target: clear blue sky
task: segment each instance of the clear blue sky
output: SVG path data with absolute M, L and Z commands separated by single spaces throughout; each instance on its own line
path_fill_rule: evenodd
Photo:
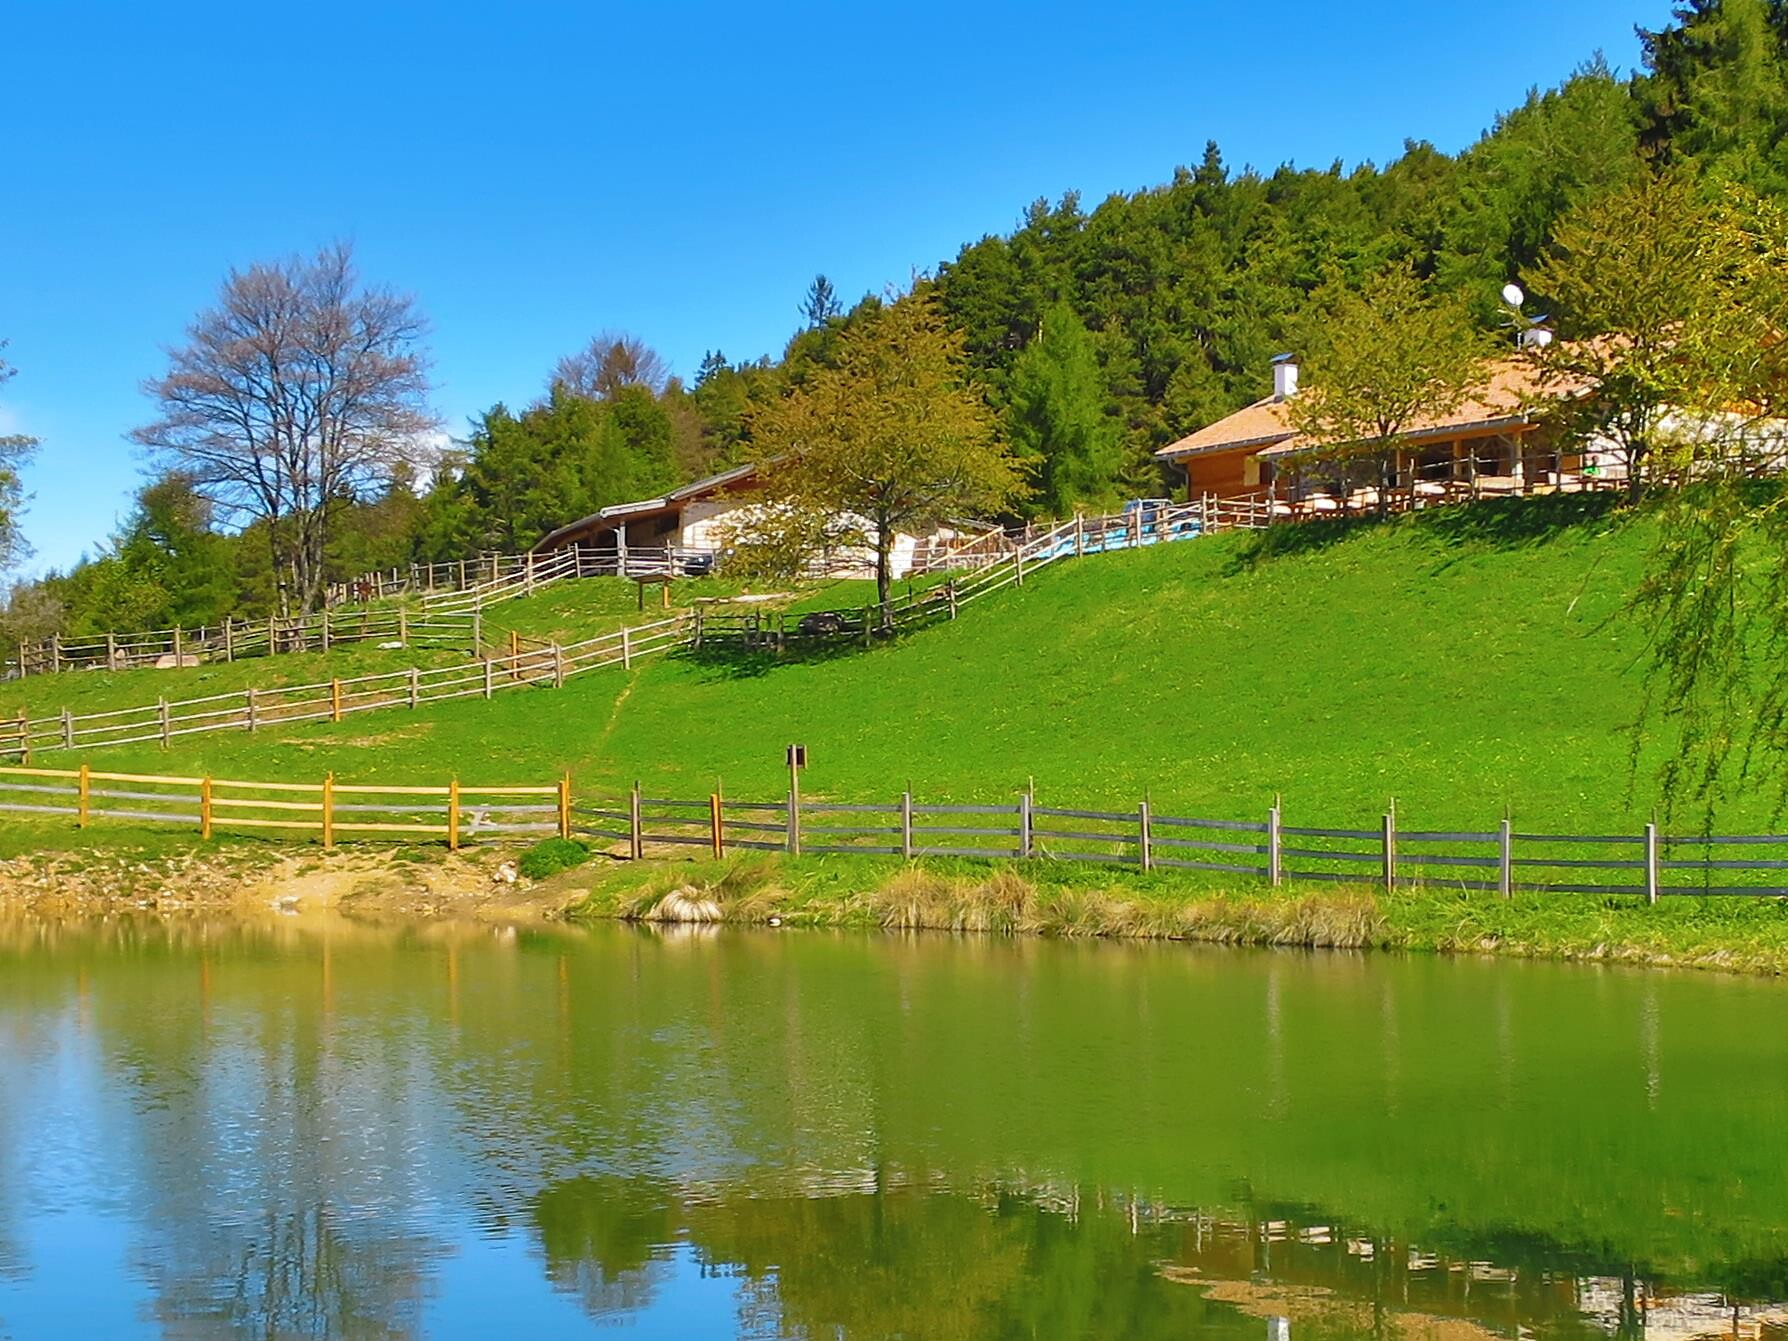
M 368 278 L 413 292 L 432 321 L 438 407 L 453 434 L 489 403 L 532 399 L 553 362 L 601 328 L 629 329 L 662 351 L 687 378 L 710 347 L 736 358 L 780 351 L 808 280 L 823 270 L 850 299 L 948 259 L 964 241 L 1012 228 L 1028 200 L 1078 188 L 1087 201 L 1161 182 L 1215 137 L 1231 167 L 1389 160 L 1408 136 L 1459 149 L 1535 85 L 1551 85 L 1598 49 L 1623 71 L 1637 63 L 1634 23 L 1661 24 L 1669 0 L 1513 0 L 1475 5 L 1287 0 L 1277 4 L 911 4 L 898 7 L 526 3 L 141 4 L 11 5 L 0 31 L 0 334 L 20 375 L 0 393 L 0 431 L 28 431 L 44 441 L 28 477 L 33 568 L 70 563 L 109 534 L 126 508 L 143 463 L 123 435 L 147 416 L 138 388 L 229 268 L 349 238 Z

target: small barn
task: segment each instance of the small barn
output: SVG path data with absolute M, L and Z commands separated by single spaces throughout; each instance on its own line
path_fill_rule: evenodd
M 578 547 L 593 553 L 598 562 L 633 557 L 645 562 L 665 561 L 683 571 L 704 571 L 732 532 L 749 529 L 752 518 L 766 507 L 761 465 L 752 462 L 682 486 L 656 498 L 612 505 L 552 531 L 533 548 L 536 554 Z M 962 536 L 960 530 L 944 527 L 923 538 L 897 533 L 892 557 L 894 576 L 898 579 L 923 569 Z M 868 549 L 853 549 L 836 555 L 828 570 L 835 576 L 873 576 L 873 554 Z M 859 518 L 840 518 L 862 531 L 868 524 Z

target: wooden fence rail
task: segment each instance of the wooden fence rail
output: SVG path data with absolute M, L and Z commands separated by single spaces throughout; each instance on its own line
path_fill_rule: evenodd
M 873 639 L 883 631 L 878 606 L 848 610 L 736 615 L 697 611 L 562 646 L 512 639 L 507 649 L 483 649 L 481 613 L 463 614 L 478 661 L 466 666 L 405 670 L 304 685 L 257 689 L 95 713 L 0 719 L 0 754 L 29 764 L 34 753 L 156 741 L 165 746 L 177 737 L 220 730 L 248 730 L 320 720 L 340 721 L 347 714 L 390 708 L 412 709 L 436 700 L 493 696 L 497 690 L 526 685 L 562 685 L 570 676 L 609 666 L 631 667 L 635 659 L 687 646 L 698 650 L 729 639 L 751 647 L 781 648 L 800 639 Z M 1158 507 L 1101 518 L 1077 518 L 1027 531 L 1027 538 L 1002 561 L 893 602 L 890 621 L 897 632 L 957 617 L 963 607 L 1008 585 L 1022 586 L 1027 575 L 1060 559 L 1121 547 L 1138 547 L 1204 533 L 1209 507 L 1201 503 Z
M 38 643 L 20 644 L 7 669 L 18 678 L 85 670 L 119 670 L 185 667 L 307 651 L 327 652 L 336 646 L 377 641 L 472 650 L 477 634 L 477 620 L 473 614 L 454 612 L 417 613 L 395 609 L 327 612 L 305 617 L 226 621 L 222 626 L 69 637 L 55 636 Z
M 570 777 L 535 786 L 365 785 L 337 782 L 256 781 L 104 771 L 78 768 L 0 767 L 0 814 L 69 819 L 82 829 L 97 821 L 185 827 L 205 838 L 243 830 L 334 844 L 337 838 L 442 842 L 453 849 L 470 840 L 553 836 L 594 840 L 626 860 L 692 847 L 718 858 L 740 851 L 1079 862 L 1243 876 L 1273 887 L 1303 881 L 1376 886 L 1391 890 L 1421 885 L 1509 896 L 1522 891 L 1643 897 L 1733 895 L 1788 898 L 1788 834 L 1663 836 L 1653 824 L 1634 834 L 1556 834 L 1516 831 L 1508 820 L 1485 830 L 1400 830 L 1393 811 L 1371 827 L 1287 826 L 1277 805 L 1256 821 L 1158 814 L 1146 799 L 1127 811 L 1041 806 L 1026 792 L 1012 802 L 928 804 L 905 792 L 894 802 L 847 802 L 786 795 L 778 801 L 647 796 L 638 785 L 622 798 L 575 798 Z
M 316 783 L 255 781 L 97 771 L 85 765 L 77 769 L 0 767 L 0 813 L 71 819 L 82 829 L 99 820 L 190 828 L 207 840 L 219 834 L 245 831 L 283 838 L 314 839 L 331 848 L 338 836 L 385 841 L 441 841 L 451 849 L 482 839 L 521 835 L 570 837 L 573 808 L 570 777 L 548 786 L 468 786 L 453 780 L 443 785 L 350 785 L 328 776 Z
M 739 800 L 716 793 L 700 800 L 645 796 L 637 786 L 624 798 L 592 800 L 574 808 L 571 833 L 625 849 L 616 855 L 638 858 L 666 848 L 700 848 L 717 858 L 738 851 L 1082 862 L 1243 876 L 1273 887 L 1293 882 L 1369 885 L 1392 889 L 1422 885 L 1499 894 L 1532 891 L 1645 897 L 1727 895 L 1788 897 L 1788 834 L 1662 836 L 1653 824 L 1634 834 L 1574 835 L 1516 831 L 1507 820 L 1488 830 L 1399 830 L 1394 812 L 1367 828 L 1284 825 L 1278 806 L 1256 821 L 1158 814 L 1146 800 L 1124 811 L 1039 806 L 1027 792 L 1008 804 L 924 804 L 908 793 L 891 803 L 858 803 L 785 796 L 779 800 Z M 1732 856 L 1759 848 L 1777 849 L 1767 856 Z
M 506 655 L 487 656 L 473 663 L 437 668 L 418 668 L 290 686 L 247 690 L 96 713 L 0 719 L 0 756 L 12 755 L 28 765 L 35 753 L 154 742 L 165 746 L 175 738 L 223 730 L 255 730 L 310 721 L 340 721 L 350 715 L 384 709 L 415 709 L 427 703 L 467 698 L 488 698 L 501 691 L 532 685 L 561 686 L 570 677 L 607 666 L 630 666 L 634 660 L 686 644 L 693 621 L 687 614 L 562 646 L 530 644 Z

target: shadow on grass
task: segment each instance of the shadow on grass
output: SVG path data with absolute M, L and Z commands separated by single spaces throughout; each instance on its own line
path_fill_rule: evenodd
M 1256 533 L 1232 560 L 1231 574 L 1248 571 L 1269 560 L 1325 551 L 1370 529 L 1392 528 L 1411 535 L 1431 538 L 1446 546 L 1511 549 L 1547 543 L 1571 534 L 1604 529 L 1618 517 L 1622 498 L 1612 491 L 1487 499 L 1380 518 L 1374 515 L 1330 517 L 1272 527 Z
M 896 635 L 876 633 L 867 647 L 860 631 L 833 636 L 791 636 L 780 646 L 730 637 L 705 639 L 700 648 L 686 647 L 672 655 L 683 662 L 708 670 L 714 679 L 739 680 L 759 678 L 779 669 L 842 660 L 894 642 Z

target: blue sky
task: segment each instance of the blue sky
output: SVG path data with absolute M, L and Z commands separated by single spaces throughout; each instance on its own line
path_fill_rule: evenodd
M 1286 0 L 1277 4 L 917 4 L 904 7 L 487 3 L 140 4 L 11 5 L 0 33 L 0 334 L 20 375 L 0 393 L 0 431 L 32 432 L 44 445 L 29 474 L 31 569 L 68 564 L 108 535 L 127 508 L 143 463 L 124 435 L 148 416 L 138 390 L 230 267 L 351 239 L 367 278 L 412 292 L 432 322 L 437 406 L 453 434 L 491 402 L 531 400 L 554 361 L 604 327 L 637 332 L 689 377 L 707 348 L 738 358 L 780 351 L 808 280 L 823 270 L 848 299 L 905 280 L 983 234 L 1011 229 L 1027 201 L 1078 188 L 1087 202 L 1160 182 L 1217 138 L 1231 167 L 1390 159 L 1408 136 L 1457 150 L 1535 85 L 1551 85 L 1598 49 L 1623 70 L 1638 61 L 1633 25 L 1664 22 L 1668 0 L 1514 0 L 1474 5 Z

